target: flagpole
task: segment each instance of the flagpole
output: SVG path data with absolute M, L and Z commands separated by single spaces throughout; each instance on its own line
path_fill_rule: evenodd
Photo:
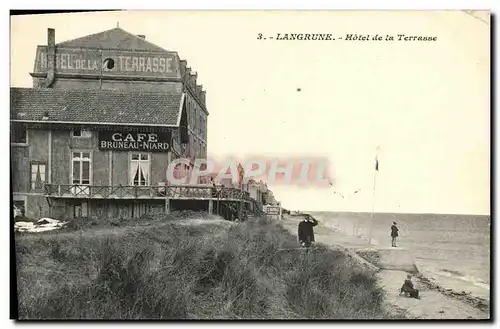
M 374 212 L 375 206 L 376 186 L 376 181 L 378 169 L 378 154 L 380 146 L 377 146 L 376 153 L 374 174 L 373 183 L 372 205 L 372 207 L 371 216 L 369 234 L 369 239 L 368 244 L 371 244 L 372 238 L 372 234 L 374 222 Z

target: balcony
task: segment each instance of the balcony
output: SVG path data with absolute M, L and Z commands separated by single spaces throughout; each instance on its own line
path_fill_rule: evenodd
M 251 202 L 252 200 L 249 193 L 240 189 L 224 187 L 223 186 L 215 187 L 203 185 L 179 185 L 163 186 L 159 185 L 155 186 L 106 186 L 84 185 L 54 184 L 46 184 L 44 187 L 46 197 L 53 198 L 94 199 L 167 199 L 190 200 L 215 200 L 238 201 Z

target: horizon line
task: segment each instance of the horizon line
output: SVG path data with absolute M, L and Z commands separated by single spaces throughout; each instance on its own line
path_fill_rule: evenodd
M 491 214 L 482 214 L 460 213 L 427 213 L 421 212 L 423 213 L 417 212 L 374 212 L 374 214 L 400 214 L 421 215 L 443 215 L 464 216 L 486 216 L 491 217 Z M 370 214 L 373 212 L 367 211 L 344 211 L 322 210 L 298 210 L 301 212 L 321 212 L 342 213 L 363 213 Z

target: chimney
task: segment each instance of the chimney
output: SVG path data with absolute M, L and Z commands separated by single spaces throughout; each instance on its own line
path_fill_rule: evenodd
M 197 73 L 195 73 L 190 75 L 190 82 L 189 80 L 190 85 L 194 90 L 196 86 Z
M 202 85 L 196 85 L 195 88 L 197 96 L 197 98 L 201 98 Z
M 55 29 L 51 28 L 48 28 L 48 47 L 51 48 L 55 48 Z
M 45 83 L 45 87 L 47 88 L 51 86 L 54 81 L 55 77 L 56 62 L 55 47 L 55 30 L 49 27 L 48 32 L 47 55 L 47 77 Z
M 204 90 L 202 90 L 200 94 L 200 97 L 203 104 L 204 105 L 206 106 L 206 91 Z
M 184 77 L 186 70 L 187 65 L 187 61 L 185 60 L 180 60 L 179 63 L 180 63 L 180 67 L 181 77 Z
M 138 35 L 136 36 L 142 39 L 146 39 L 146 36 L 144 35 Z
M 191 73 L 191 69 L 190 67 L 186 67 L 185 76 L 185 80 L 186 84 L 189 84 L 190 80 Z

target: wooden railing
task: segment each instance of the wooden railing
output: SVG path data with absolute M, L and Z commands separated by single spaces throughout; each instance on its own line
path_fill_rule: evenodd
M 252 202 L 252 206 L 253 212 L 255 215 L 264 215 L 266 214 L 264 210 L 263 211 L 263 206 L 262 202 L 252 199 L 251 204 Z
M 233 188 L 192 185 L 151 186 L 122 186 L 124 185 L 110 186 L 80 185 L 54 184 L 46 184 L 44 187 L 46 196 L 51 197 L 74 198 L 116 199 L 155 198 L 188 199 L 204 199 L 233 200 L 252 201 L 248 192 Z

